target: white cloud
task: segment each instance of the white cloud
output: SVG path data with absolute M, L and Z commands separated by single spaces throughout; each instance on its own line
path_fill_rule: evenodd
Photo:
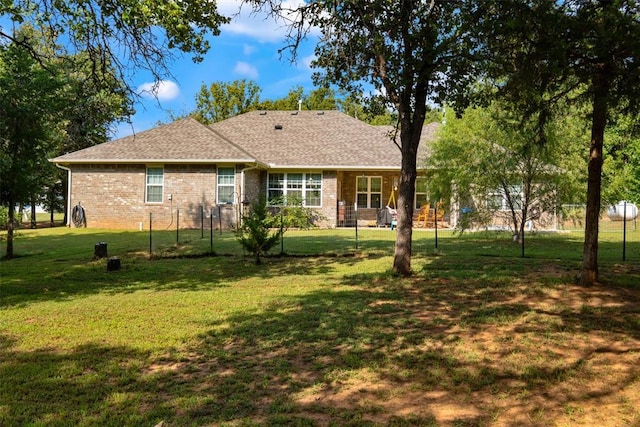
M 257 48 L 255 46 L 247 44 L 244 44 L 243 47 L 243 52 L 245 56 L 248 56 L 252 54 L 257 51 Z
M 305 69 L 311 69 L 311 65 L 312 61 L 316 59 L 315 53 L 311 55 L 301 58 L 300 63 L 302 68 Z
M 296 14 L 293 12 L 286 14 L 285 18 L 277 19 L 265 12 L 253 12 L 249 6 L 240 0 L 218 0 L 218 8 L 221 13 L 231 18 L 231 22 L 223 27 L 223 31 L 251 37 L 261 43 L 276 42 L 284 40 L 286 36 L 288 23 L 298 19 Z M 304 3 L 294 1 L 290 2 L 284 1 L 279 3 L 283 11 L 290 9 L 296 9 L 299 5 Z
M 258 70 L 254 66 L 250 64 L 245 62 L 240 61 L 236 63 L 234 68 L 234 72 L 241 75 L 248 77 L 252 79 L 257 79 L 259 76 Z
M 171 81 L 166 80 L 162 80 L 157 82 L 148 82 L 144 83 L 138 87 L 138 93 L 142 96 L 148 98 L 156 98 L 161 101 L 166 101 L 174 99 L 179 96 L 180 90 L 177 84 Z

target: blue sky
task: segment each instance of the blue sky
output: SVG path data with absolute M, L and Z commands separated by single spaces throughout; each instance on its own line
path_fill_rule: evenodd
M 272 99 L 284 97 L 293 87 L 302 86 L 307 94 L 312 88 L 310 62 L 313 56 L 314 42 L 312 38 L 301 46 L 296 63 L 292 64 L 287 54 L 281 59 L 278 50 L 284 46 L 286 30 L 282 22 L 277 22 L 262 15 L 255 15 L 244 9 L 240 15 L 232 19 L 231 23 L 222 27 L 220 36 L 209 38 L 211 49 L 203 61 L 195 65 L 189 56 L 185 55 L 172 63 L 171 70 L 173 78 L 162 81 L 157 87 L 157 99 L 149 94 L 145 95 L 135 105 L 136 113 L 132 118 L 132 126 L 126 122 L 116 126 L 114 139 L 149 129 L 155 126 L 160 121 L 169 122 L 171 114 L 180 115 L 190 112 L 195 108 L 195 96 L 202 85 L 218 81 L 227 82 L 243 79 L 254 81 L 261 88 L 260 99 Z M 129 83 L 143 93 L 153 87 L 154 81 L 145 72 L 137 72 Z M 240 2 L 236 0 L 218 0 L 219 12 L 230 17 L 238 12 Z

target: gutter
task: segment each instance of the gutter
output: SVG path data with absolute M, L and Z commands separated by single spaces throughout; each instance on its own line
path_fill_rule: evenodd
M 67 167 L 61 165 L 55 162 L 56 167 L 61 169 L 67 171 L 68 180 L 67 199 L 67 207 L 66 214 L 67 220 L 65 225 L 70 228 L 71 214 L 71 198 L 72 178 L 71 169 Z

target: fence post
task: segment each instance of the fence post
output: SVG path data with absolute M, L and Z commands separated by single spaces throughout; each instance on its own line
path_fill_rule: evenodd
M 435 203 L 434 211 L 434 215 L 435 235 L 435 250 L 437 254 L 438 248 L 438 215 L 437 208 L 438 202 Z
M 180 216 L 180 212 L 179 208 L 177 208 L 176 219 L 176 247 L 179 243 L 179 226 Z
M 149 216 L 149 252 L 151 258 L 153 254 L 152 245 L 152 214 L 150 211 Z
M 355 202 L 354 205 L 355 226 L 355 247 L 357 251 L 358 249 L 358 217 L 357 202 Z
M 210 223 L 210 252 L 213 253 L 213 211 L 214 213 L 213 208 L 211 208 Z
M 201 238 L 204 238 L 204 205 L 201 205 Z
M 218 205 L 218 210 L 219 228 L 219 232 L 221 236 L 222 234 L 222 222 L 221 211 L 221 207 L 222 206 Z
M 622 262 L 626 261 L 626 224 L 627 218 L 626 214 L 627 210 L 627 205 L 626 201 L 624 201 L 623 208 L 623 245 Z
M 284 246 L 283 227 L 283 209 L 284 208 L 280 207 L 280 234 L 281 246 L 281 250 L 280 254 L 283 255 L 284 253 Z

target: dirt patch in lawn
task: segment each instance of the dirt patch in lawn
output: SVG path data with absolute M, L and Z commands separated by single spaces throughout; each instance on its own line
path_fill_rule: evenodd
M 182 416 L 223 425 L 242 425 L 247 422 L 286 425 L 436 425 L 440 426 L 587 425 L 615 426 L 640 425 L 640 294 L 637 289 L 601 285 L 587 288 L 575 285 L 567 272 L 557 268 L 521 279 L 505 288 L 474 280 L 394 279 L 393 283 L 349 284 L 349 288 L 278 304 L 262 313 L 229 320 L 229 329 L 213 331 L 190 356 L 188 372 L 179 374 L 198 395 L 211 396 L 195 412 L 184 411 Z M 555 273 L 555 282 L 537 280 Z M 153 371 L 164 371 L 156 365 Z M 183 419 L 175 424 L 189 423 Z

